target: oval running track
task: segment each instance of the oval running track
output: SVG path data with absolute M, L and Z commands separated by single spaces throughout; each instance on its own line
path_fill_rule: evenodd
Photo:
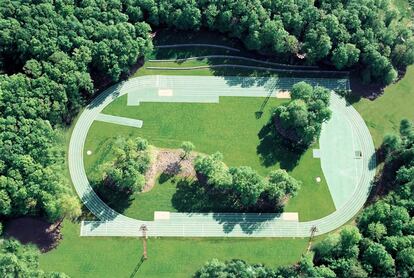
M 302 222 L 285 220 L 277 214 L 220 213 L 171 213 L 168 220 L 142 221 L 130 218 L 115 211 L 105 204 L 94 192 L 88 180 L 84 167 L 84 146 L 88 131 L 95 119 L 106 106 L 119 96 L 126 94 L 122 87 L 129 83 L 138 87 L 146 86 L 146 77 L 140 77 L 112 86 L 103 92 L 89 104 L 81 114 L 73 130 L 69 146 L 68 159 L 70 175 L 77 193 L 84 204 L 99 220 L 95 221 L 82 221 L 81 226 L 81 236 L 141 236 L 140 226 L 144 224 L 148 227 L 148 236 L 178 237 L 304 237 L 310 236 L 310 230 L 313 226 L 317 226 L 317 235 L 327 233 L 340 227 L 354 217 L 363 206 L 368 196 L 375 173 L 376 166 L 374 145 L 368 129 L 358 112 L 351 106 L 347 106 L 344 100 L 333 94 L 331 99 L 332 105 L 335 109 L 332 113 L 340 113 L 351 123 L 354 139 L 358 141 L 358 145 L 363 154 L 359 178 L 352 196 L 344 205 L 328 216 L 312 221 Z

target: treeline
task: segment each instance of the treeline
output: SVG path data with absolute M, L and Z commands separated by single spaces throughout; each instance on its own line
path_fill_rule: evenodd
M 230 261 L 225 263 L 214 260 L 208 263 L 196 273 L 195 277 L 205 278 L 210 277 L 276 277 L 414 277 L 414 128 L 413 123 L 407 120 L 402 120 L 400 128 L 400 135 L 386 135 L 382 149 L 386 152 L 385 169 L 387 187 L 392 190 L 385 197 L 364 209 L 357 219 L 357 227 L 348 226 L 342 229 L 339 234 L 332 234 L 316 245 L 313 251 L 303 256 L 298 264 L 275 269 L 267 268 L 262 265 L 251 265 L 239 260 Z
M 122 74 L 126 74 L 134 63 L 152 49 L 149 25 L 143 22 L 132 22 L 123 11 L 123 5 L 118 1 L 51 1 L 47 0 L 25 1 L 0 1 L 0 141 L 0 217 L 14 217 L 22 215 L 43 215 L 52 222 L 68 215 L 78 214 L 80 204 L 76 199 L 69 197 L 72 193 L 64 173 L 65 161 L 64 148 L 65 144 L 58 127 L 68 125 L 88 98 L 92 96 L 96 82 L 105 83 L 118 81 Z M 67 205 L 69 199 L 71 204 Z
M 131 66 L 152 49 L 151 27 L 169 27 L 188 30 L 203 28 L 215 30 L 242 40 L 247 48 L 287 58 L 302 55 L 307 63 L 332 63 L 339 69 L 361 66 L 365 80 L 380 80 L 388 83 L 396 78 L 398 68 L 403 68 L 414 61 L 413 32 L 405 25 L 397 11 L 385 0 L 315 1 L 300 0 L 292 1 L 239 0 L 227 1 L 196 0 L 191 1 L 81 0 L 40 0 L 18 1 L 5 0 L 0 2 L 0 73 L 0 130 L 0 212 L 2 216 L 44 213 L 52 219 L 58 214 L 60 196 L 68 192 L 67 182 L 60 176 L 58 166 L 64 160 L 55 128 L 69 123 L 97 87 L 119 80 L 123 75 L 127 75 Z M 18 200 L 16 204 L 11 204 L 11 199 Z
M 18 241 L 9 239 L 7 240 L 3 240 L 0 244 L 0 276 L 6 278 L 24 277 L 39 278 L 68 278 L 70 277 L 62 273 L 56 272 L 46 273 L 43 271 L 38 269 L 39 265 L 39 251 L 34 247 L 21 245 Z
M 246 211 L 273 212 L 281 210 L 287 198 L 295 196 L 300 188 L 302 183 L 293 178 L 284 169 L 273 170 L 266 179 L 251 168 L 247 166 L 233 167 L 227 167 L 222 160 L 223 158 L 222 154 L 218 152 L 211 155 L 197 157 L 194 166 L 197 177 L 197 184 L 194 186 L 204 190 L 202 196 L 207 199 L 206 203 L 213 204 L 212 211 Z
M 131 20 L 144 20 L 154 26 L 174 27 L 178 29 L 191 30 L 198 29 L 202 27 L 221 32 L 241 40 L 248 49 L 255 50 L 285 58 L 302 57 L 307 64 L 321 63 L 330 64 L 339 69 L 359 68 L 362 72 L 363 79 L 367 82 L 375 81 L 389 84 L 397 78 L 397 69 L 403 69 L 414 62 L 414 40 L 412 30 L 405 24 L 403 19 L 390 0 L 321 0 L 317 1 L 297 0 L 288 1 L 282 0 L 269 1 L 265 0 L 231 0 L 227 1 L 205 0 L 175 1 L 157 0 L 140 1 L 132 0 L 123 0 L 124 8 Z

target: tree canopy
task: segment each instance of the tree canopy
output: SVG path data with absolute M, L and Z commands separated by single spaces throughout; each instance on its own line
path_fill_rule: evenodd
M 322 123 L 330 119 L 331 113 L 329 107 L 330 95 L 330 91 L 322 87 L 313 87 L 305 82 L 299 82 L 292 87 L 291 94 L 291 101 L 288 103 L 277 107 L 274 112 L 273 118 L 277 132 L 292 146 L 299 149 L 308 147 L 311 144 L 319 137 L 321 131 Z
M 224 163 L 222 153 L 217 153 L 207 156 L 199 156 L 195 162 L 195 168 L 200 186 L 209 186 L 213 190 L 206 190 L 207 194 L 211 194 L 213 199 L 215 194 L 224 196 L 226 208 L 231 210 L 242 211 L 250 210 L 259 211 L 266 209 L 274 210 L 283 206 L 283 201 L 286 197 L 295 196 L 301 185 L 301 183 L 289 175 L 286 171 L 281 169 L 272 171 L 268 178 L 264 178 L 251 168 L 247 166 L 234 167 L 228 168 Z
M 33 247 L 21 245 L 18 241 L 14 240 L 3 240 L 0 244 L 0 276 L 6 278 L 24 277 L 43 278 L 68 278 L 70 277 L 62 273 L 53 272 L 47 273 L 39 269 L 39 251 Z
M 142 1 L 128 0 L 116 0 L 112 1 L 92 0 L 71 1 L 61 0 L 5 0 L 0 2 L 0 122 L 2 134 L 0 173 L 0 209 L 3 216 L 40 213 L 55 219 L 59 199 L 68 194 L 68 185 L 57 166 L 63 159 L 64 153 L 59 150 L 57 140 L 59 133 L 56 128 L 67 125 L 96 90 L 127 75 L 132 65 L 152 50 L 151 31 L 163 27 L 185 30 L 209 29 L 240 39 L 248 49 L 276 56 L 282 60 L 301 62 L 296 57 L 304 57 L 304 62 L 310 64 L 322 63 L 341 69 L 359 68 L 366 80 L 392 82 L 396 77 L 399 70 L 414 62 L 414 41 L 412 32 L 389 0 L 314 1 L 298 0 L 293 1 L 239 0 L 222 1 L 202 0 L 181 1 L 153 0 Z M 325 104 L 316 99 L 311 106 L 301 95 L 279 110 L 281 126 L 296 138 L 304 138 L 295 143 L 307 145 L 318 136 L 321 122 L 329 117 Z M 218 176 L 226 185 L 231 179 L 229 175 Z M 29 131 L 37 136 L 31 145 Z M 316 88 L 315 92 L 324 95 L 321 89 Z
M 150 163 L 150 157 L 147 140 L 138 137 L 134 139 L 126 139 L 122 137 L 117 140 L 115 149 L 114 151 L 116 155 L 114 161 L 105 165 L 105 171 L 103 179 L 105 185 L 117 188 L 120 191 L 131 194 L 132 193 L 141 191 L 145 183 L 145 174 L 149 167 Z

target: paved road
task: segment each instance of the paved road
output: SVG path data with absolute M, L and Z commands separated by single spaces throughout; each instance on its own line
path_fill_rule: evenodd
M 148 236 L 181 237 L 220 237 L 224 236 L 237 237 L 304 237 L 309 236 L 311 227 L 315 225 L 318 229 L 317 234 L 322 234 L 334 230 L 349 221 L 363 206 L 368 196 L 371 184 L 375 174 L 375 151 L 371 136 L 362 118 L 352 106 L 346 106 L 345 102 L 333 93 L 331 98 L 333 113 L 341 116 L 332 118 L 345 119 L 351 124 L 343 125 L 337 121 L 330 121 L 323 126 L 322 134 L 331 125 L 342 125 L 338 128 L 344 128 L 348 127 L 363 156 L 357 164 L 359 176 L 355 180 L 355 189 L 351 197 L 332 214 L 317 220 L 305 222 L 286 220 L 276 214 L 211 213 L 207 214 L 189 213 L 171 213 L 169 220 L 143 221 L 130 218 L 116 212 L 107 206 L 95 193 L 90 186 L 85 172 L 83 159 L 85 142 L 88 130 L 96 118 L 105 107 L 116 98 L 134 90 L 142 90 L 157 89 L 157 78 L 147 76 L 133 79 L 124 83 L 111 87 L 99 95 L 84 111 L 80 116 L 73 130 L 69 148 L 69 168 L 72 181 L 79 196 L 86 206 L 100 220 L 81 222 L 81 236 L 140 236 L 139 227 L 143 224 L 148 226 Z M 320 144 L 321 153 L 337 152 L 340 147 L 334 144 Z M 194 91 L 194 98 L 197 98 L 197 77 L 193 77 L 191 86 Z M 234 87 L 229 83 L 223 83 L 226 87 L 222 89 L 228 93 Z M 252 91 L 253 87 L 243 87 L 246 92 Z M 343 84 L 343 80 L 338 80 L 338 84 Z M 335 83 L 335 80 L 329 80 L 330 84 Z M 321 161 L 323 165 L 324 156 L 322 154 Z M 241 89 L 237 87 L 237 92 L 241 93 Z M 216 94 L 221 94 L 219 89 Z

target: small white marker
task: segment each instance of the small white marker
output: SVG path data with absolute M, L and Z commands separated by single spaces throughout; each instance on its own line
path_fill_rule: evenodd
M 89 149 L 87 152 L 87 155 L 91 155 L 92 153 L 91 149 L 90 151 Z
M 320 177 L 316 177 L 316 182 L 320 183 L 321 182 L 321 178 Z

